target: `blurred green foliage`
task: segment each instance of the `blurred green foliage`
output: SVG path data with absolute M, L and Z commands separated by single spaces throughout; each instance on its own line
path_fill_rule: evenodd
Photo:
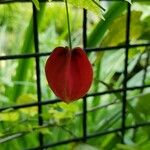
M 15 150 L 30 148 L 38 146 L 38 133 L 44 134 L 44 143 L 46 144 L 80 136 L 82 136 L 82 99 L 68 105 L 63 103 L 59 103 L 51 105 L 44 105 L 42 116 L 44 120 L 42 127 L 38 125 L 38 110 L 37 106 L 15 110 L 11 109 L 0 112 L 0 149 L 11 149 L 12 145 Z M 98 46 L 102 47 L 117 46 L 125 43 L 126 28 L 126 10 L 127 2 L 106 2 L 102 4 L 107 8 L 105 13 L 96 4 L 91 1 L 75 1 L 69 0 L 69 9 L 71 30 L 72 42 L 72 46 L 82 46 L 82 8 L 88 9 L 88 26 L 87 30 L 88 36 L 88 47 L 94 47 Z M 32 6 L 30 3 L 22 4 L 14 4 L 0 5 L 0 55 L 27 54 L 34 53 L 33 39 L 32 16 Z M 34 58 L 27 59 L 0 61 L 0 107 L 32 103 L 37 102 L 35 66 L 35 62 Z M 39 9 L 38 14 L 39 47 L 41 52 L 51 52 L 57 46 L 64 46 L 68 45 L 68 35 L 65 6 L 62 2 L 52 2 L 45 4 L 40 4 L 35 0 L 33 1 Z M 91 52 L 88 56 L 93 66 L 94 74 L 93 83 L 89 93 L 98 92 L 122 88 L 124 64 L 124 49 L 117 49 L 112 51 L 98 52 Z M 122 93 L 114 93 L 105 95 L 90 97 L 87 98 L 87 105 L 88 109 L 87 116 L 88 134 L 92 134 L 103 131 L 119 128 L 121 125 Z M 76 150 L 80 149 L 95 150 L 149 150 L 150 146 L 149 142 L 150 129 L 148 126 L 139 128 L 127 130 L 125 138 L 125 144 L 120 144 L 120 133 L 118 132 L 107 135 L 89 139 L 86 144 L 80 143 L 69 144 L 61 148 L 59 146 L 52 149 L 57 150 L 69 149 Z M 150 84 L 150 60 L 147 61 L 149 51 L 149 47 L 139 47 L 129 49 L 128 76 L 127 87 L 142 86 L 144 80 L 146 85 Z M 149 14 L 150 8 L 149 3 L 133 2 L 132 5 L 131 17 L 130 40 L 131 44 L 150 43 L 150 18 Z M 127 126 L 150 121 L 149 108 L 150 87 L 143 90 L 135 90 L 127 92 L 127 118 L 126 122 Z M 40 57 L 41 77 L 42 101 L 50 100 L 56 98 L 48 86 L 45 78 L 44 67 L 47 57 Z M 105 20 L 102 19 L 102 12 Z M 144 67 L 147 63 L 147 68 Z

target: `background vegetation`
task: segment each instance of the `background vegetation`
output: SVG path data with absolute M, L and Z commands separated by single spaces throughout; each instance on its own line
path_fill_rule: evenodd
M 63 103 L 59 103 L 51 105 L 44 105 L 42 116 L 44 120 L 43 126 L 38 126 L 38 114 L 37 107 L 24 108 L 16 110 L 8 109 L 0 113 L 0 149 L 5 150 L 10 150 L 13 144 L 13 149 L 18 150 L 39 146 L 38 137 L 39 132 L 44 134 L 44 144 L 52 143 L 76 137 L 82 137 L 82 99 L 68 105 Z M 86 3 L 77 3 L 70 0 L 69 10 L 72 41 L 73 46 L 82 46 L 82 8 L 88 8 L 88 48 L 93 47 L 109 47 L 121 45 L 125 43 L 126 28 L 127 2 L 101 2 L 101 5 L 107 10 L 104 12 L 91 1 Z M 32 25 L 32 3 L 12 3 L 14 4 L 0 5 L 0 55 L 4 55 L 25 54 L 34 53 Z M 28 59 L 21 59 L 0 61 L 0 108 L 4 107 L 19 104 L 29 103 L 37 101 L 36 83 L 35 62 L 33 57 Z M 38 16 L 39 44 L 40 52 L 51 52 L 57 46 L 64 46 L 68 45 L 68 36 L 66 14 L 64 3 L 60 2 L 51 2 L 39 5 L 35 2 L 37 7 L 39 7 Z M 96 52 L 87 53 L 93 66 L 94 72 L 94 80 L 89 93 L 98 92 L 115 89 L 122 88 L 123 84 L 124 59 L 125 57 L 123 48 L 108 51 Z M 87 100 L 88 111 L 87 116 L 88 134 L 92 134 L 103 131 L 119 128 L 121 125 L 122 93 L 120 92 L 100 96 L 88 97 Z M 125 140 L 125 144 L 120 144 L 121 134 L 118 132 L 107 135 L 94 138 L 87 141 L 87 144 L 77 143 L 73 143 L 61 146 L 54 147 L 53 150 L 64 150 L 69 149 L 78 150 L 82 149 L 97 150 L 150 150 L 150 127 L 140 127 L 142 128 L 131 129 L 126 132 Z M 127 86 L 130 87 L 146 85 L 150 85 L 150 54 L 149 47 L 142 47 L 134 48 L 129 49 L 128 77 Z M 132 2 L 130 40 L 130 44 L 150 43 L 150 2 Z M 150 88 L 127 91 L 127 118 L 126 122 L 127 126 L 150 121 L 150 105 L 149 101 L 150 93 Z M 48 87 L 45 76 L 44 67 L 47 57 L 40 57 L 40 63 L 41 71 L 42 101 L 50 100 L 56 98 L 52 91 Z

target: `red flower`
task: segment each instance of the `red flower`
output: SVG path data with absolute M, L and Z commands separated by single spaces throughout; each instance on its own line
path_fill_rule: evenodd
M 91 85 L 93 76 L 93 72 L 92 67 L 86 55 L 86 54 L 81 48 L 77 47 L 71 50 L 67 47 L 56 47 L 48 59 L 45 66 L 45 71 L 47 80 L 50 87 L 52 89 L 56 96 L 57 96 L 62 100 L 67 103 L 78 99 L 82 97 L 86 94 L 89 89 Z

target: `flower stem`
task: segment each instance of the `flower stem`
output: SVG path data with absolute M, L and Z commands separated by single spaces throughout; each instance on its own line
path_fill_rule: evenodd
M 71 35 L 70 27 L 69 14 L 68 9 L 68 5 L 67 0 L 65 0 L 66 9 L 67 19 L 68 32 L 69 36 L 69 43 L 70 51 L 72 48 Z

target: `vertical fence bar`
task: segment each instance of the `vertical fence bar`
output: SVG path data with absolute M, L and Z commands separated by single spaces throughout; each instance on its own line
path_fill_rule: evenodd
M 83 141 L 86 142 L 87 138 L 87 101 L 86 97 L 83 97 Z M 87 10 L 83 9 L 83 48 L 86 48 L 87 42 Z
M 124 68 L 124 74 L 123 89 L 122 105 L 122 131 L 121 129 L 122 137 L 121 142 L 124 143 L 125 130 L 126 124 L 126 111 L 127 95 L 127 88 L 128 72 L 128 54 L 129 50 L 130 38 L 130 23 L 131 11 L 131 7 L 129 3 L 127 5 L 127 11 L 126 26 L 126 42 L 125 53 Z
M 36 56 L 35 60 L 36 62 L 36 69 L 37 85 L 37 89 L 38 105 L 38 123 L 40 127 L 43 123 L 43 119 L 41 115 L 42 113 L 41 97 L 41 85 L 40 80 L 41 82 L 40 75 L 40 61 L 39 56 Z M 34 43 L 35 53 L 39 53 L 39 45 L 38 34 L 38 30 L 37 15 L 37 11 L 35 6 L 33 3 L 32 7 L 33 5 L 33 27 L 34 39 Z M 44 146 L 43 145 L 43 136 L 40 132 L 39 135 L 39 141 L 40 147 Z M 39 149 L 43 150 L 42 149 L 42 148 Z

